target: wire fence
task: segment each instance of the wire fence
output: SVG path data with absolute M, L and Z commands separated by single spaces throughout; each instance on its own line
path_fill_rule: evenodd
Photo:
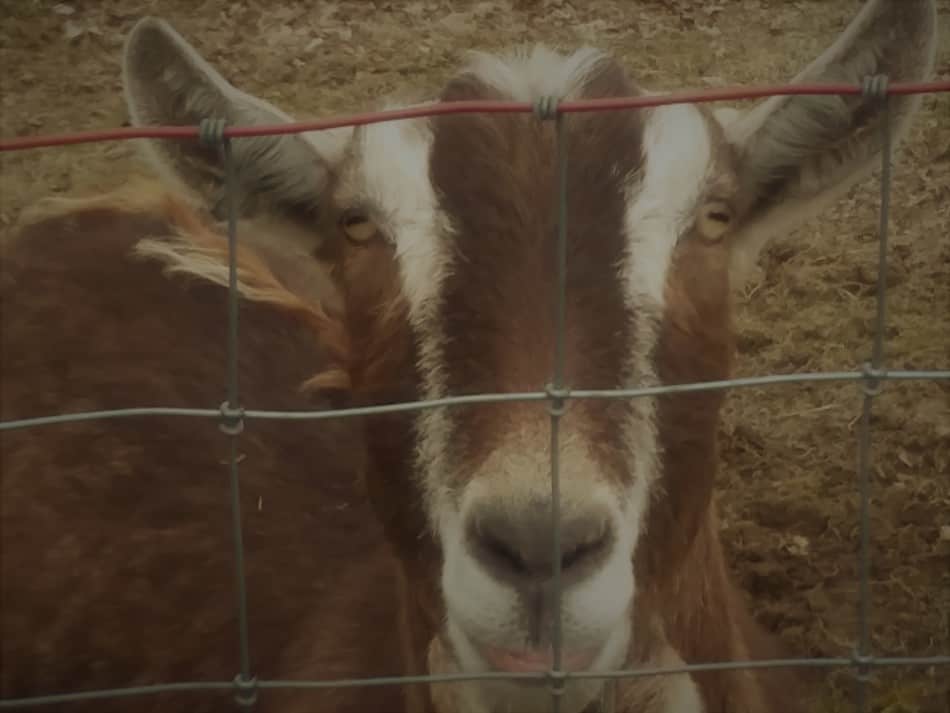
M 228 343 L 226 399 L 219 408 L 137 408 L 82 412 L 0 422 L 0 431 L 105 419 L 144 417 L 216 418 L 230 441 L 230 488 L 239 635 L 238 672 L 233 681 L 180 682 L 0 700 L 1 709 L 178 692 L 232 691 L 236 705 L 248 710 L 255 708 L 259 691 L 278 689 L 321 689 L 366 686 L 386 686 L 494 680 L 534 680 L 549 684 L 553 713 L 559 712 L 566 681 L 584 679 L 618 680 L 685 673 L 774 668 L 853 668 L 856 673 L 856 701 L 861 713 L 869 710 L 868 683 L 873 668 L 950 666 L 950 654 L 925 657 L 876 657 L 872 651 L 870 629 L 870 570 L 871 420 L 873 402 L 886 381 L 950 380 L 950 369 L 927 371 L 888 371 L 885 366 L 884 343 L 888 230 L 891 192 L 892 139 L 889 96 L 950 92 L 950 81 L 890 84 L 884 76 L 869 77 L 861 84 L 807 84 L 755 87 L 737 87 L 646 96 L 560 102 L 550 97 L 536 103 L 481 101 L 456 102 L 269 126 L 226 126 L 222 120 L 207 119 L 198 126 L 136 127 L 53 136 L 23 137 L 0 141 L 0 152 L 104 141 L 136 139 L 198 139 L 219 150 L 226 170 L 229 257 Z M 807 382 L 856 382 L 864 392 L 858 440 L 859 548 L 858 627 L 853 655 L 846 658 L 809 658 L 693 663 L 674 667 L 596 672 L 566 672 L 561 667 L 561 616 L 554 621 L 554 657 L 552 670 L 540 673 L 486 673 L 332 680 L 258 680 L 251 671 L 243 539 L 239 493 L 239 439 L 246 419 L 318 420 L 448 407 L 465 404 L 547 400 L 551 427 L 551 479 L 555 608 L 558 612 L 561 599 L 559 424 L 566 402 L 572 399 L 629 399 L 677 393 L 779 385 Z M 422 117 L 476 112 L 489 113 L 536 113 L 538 120 L 556 122 L 558 221 L 556 264 L 558 291 L 554 312 L 557 327 L 552 381 L 545 391 L 485 394 L 327 411 L 282 412 L 246 409 L 241 405 L 237 366 L 238 349 L 237 234 L 236 177 L 230 142 L 245 137 L 296 133 Z M 861 95 L 880 104 L 882 150 L 875 325 L 870 362 L 857 370 L 753 377 L 653 387 L 607 390 L 571 390 L 564 381 L 564 338 L 568 171 L 562 117 L 575 112 L 632 110 L 673 104 L 739 100 L 792 95 Z

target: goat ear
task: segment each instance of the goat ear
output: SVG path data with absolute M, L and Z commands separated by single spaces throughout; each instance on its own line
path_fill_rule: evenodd
M 134 26 L 125 43 L 122 72 L 126 104 L 132 125 L 198 125 L 203 118 L 223 118 L 230 124 L 243 125 L 281 124 L 293 121 L 290 116 L 263 100 L 236 89 L 164 20 L 146 16 Z M 351 129 L 236 139 L 232 143 L 242 215 L 253 212 L 258 201 L 295 208 L 314 208 L 327 186 L 329 174 L 340 159 Z M 215 205 L 223 199 L 224 173 L 217 151 L 190 140 L 148 140 L 144 145 L 148 159 L 163 175 L 184 184 Z
M 729 140 L 738 151 L 742 219 L 734 240 L 733 269 L 740 275 L 754 263 L 762 246 L 771 238 L 791 231 L 867 174 L 879 162 L 882 149 L 880 104 L 864 96 L 813 96 L 773 97 L 748 110 L 731 116 L 726 111 L 719 114 Z M 795 78 L 792 83 L 857 83 L 870 74 L 886 74 L 891 82 L 920 81 L 929 77 L 934 66 L 937 30 L 935 0 L 869 0 L 836 41 Z M 892 147 L 904 137 L 920 103 L 920 95 L 889 97 Z

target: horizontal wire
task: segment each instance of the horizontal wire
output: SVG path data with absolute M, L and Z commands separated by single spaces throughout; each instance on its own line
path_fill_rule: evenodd
M 690 664 L 664 668 L 648 668 L 599 672 L 563 673 L 564 679 L 608 679 L 617 680 L 723 670 L 782 668 L 844 668 L 858 665 L 876 668 L 950 666 L 950 656 L 932 656 L 928 657 L 884 657 L 863 659 L 859 662 L 849 658 L 822 658 L 778 659 Z M 547 681 L 548 673 L 515 673 L 487 672 L 467 674 L 440 674 L 398 677 L 377 677 L 361 679 L 311 680 L 261 680 L 256 683 L 256 688 L 262 690 L 289 690 L 324 689 L 429 684 L 445 684 L 478 681 Z M 162 684 L 108 689 L 0 700 L 0 711 L 27 706 L 38 706 L 89 700 L 183 692 L 225 691 L 234 689 L 234 682 L 212 681 Z
M 716 88 L 641 96 L 578 100 L 558 103 L 558 112 L 571 113 L 646 108 L 668 105 L 733 100 L 746 100 L 776 96 L 811 95 L 860 95 L 865 91 L 861 84 L 835 83 L 808 83 L 806 84 Z M 439 115 L 482 113 L 528 113 L 535 110 L 535 104 L 528 102 L 496 101 L 461 101 L 457 102 L 437 102 L 408 108 L 343 115 L 320 120 L 267 125 L 231 126 L 224 129 L 223 136 L 229 138 L 284 135 Z M 200 130 L 199 125 L 184 126 L 127 127 L 50 135 L 17 137 L 0 141 L 0 152 L 120 140 L 143 139 L 198 139 Z M 887 95 L 903 95 L 950 92 L 950 81 L 895 83 L 887 88 Z
M 587 390 L 581 389 L 558 392 L 555 396 L 559 399 L 588 399 L 593 400 L 649 397 L 670 394 L 792 384 L 862 381 L 870 378 L 865 371 L 839 371 L 737 378 L 726 380 L 623 389 Z M 270 420 L 321 420 L 413 411 L 463 405 L 551 400 L 551 392 L 537 392 L 490 393 L 331 410 L 293 411 L 282 411 L 247 409 L 241 412 L 243 419 Z M 221 418 L 221 408 L 133 407 L 120 409 L 91 411 L 0 421 L 0 432 L 25 428 L 87 421 L 134 417 L 158 416 L 202 418 Z M 873 375 L 874 381 L 950 380 L 950 370 L 897 370 Z

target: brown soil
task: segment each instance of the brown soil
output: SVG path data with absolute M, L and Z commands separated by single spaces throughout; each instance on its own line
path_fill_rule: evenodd
M 459 61 L 461 48 L 497 49 L 515 43 L 538 40 L 565 45 L 596 44 L 613 51 L 646 86 L 672 88 L 784 81 L 827 45 L 860 5 L 854 0 L 573 0 L 501 0 L 494 2 L 265 2 L 261 0 L 102 0 L 96 3 L 0 0 L 3 137 L 119 126 L 126 120 L 120 92 L 119 55 L 124 32 L 143 14 L 163 14 L 236 84 L 302 117 L 362 110 L 394 89 L 442 80 Z M 802 656 L 848 656 L 857 632 L 857 447 L 861 392 L 854 384 L 790 386 L 733 391 L 724 424 L 720 502 L 724 513 L 724 531 L 741 581 L 754 597 L 756 613 Z M 883 656 L 950 654 L 950 387 L 945 383 L 889 383 L 873 406 L 872 619 L 874 650 Z M 871 178 L 821 217 L 772 247 L 761 261 L 762 274 L 740 299 L 741 375 L 851 369 L 868 359 L 873 329 L 878 183 Z M 893 369 L 947 369 L 950 357 L 950 95 L 930 96 L 895 169 L 892 209 L 886 360 Z M 10 226 L 26 203 L 45 194 L 113 186 L 134 163 L 132 144 L 112 143 L 8 153 L 0 156 L 0 229 Z M 879 672 L 873 685 L 874 709 L 885 713 L 950 711 L 947 667 Z M 851 673 L 829 674 L 822 711 L 851 711 Z M 937 74 L 950 79 L 950 0 L 939 0 L 943 32 Z

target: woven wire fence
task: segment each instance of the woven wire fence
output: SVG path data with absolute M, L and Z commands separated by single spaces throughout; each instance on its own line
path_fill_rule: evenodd
M 255 707 L 260 689 L 322 689 L 363 686 L 386 686 L 496 680 L 547 682 L 553 713 L 558 713 L 566 681 L 582 679 L 617 680 L 697 672 L 773 668 L 852 668 L 856 674 L 856 702 L 861 713 L 869 710 L 869 681 L 872 668 L 902 666 L 926 667 L 950 666 L 950 654 L 925 657 L 878 657 L 872 652 L 870 626 L 870 563 L 871 419 L 873 402 L 886 381 L 950 380 L 950 369 L 926 371 L 887 371 L 884 358 L 887 252 L 891 186 L 892 141 L 889 96 L 950 92 L 950 81 L 890 84 L 885 76 L 873 76 L 859 85 L 830 83 L 727 88 L 649 96 L 559 102 L 550 96 L 538 102 L 463 101 L 270 126 L 227 127 L 222 120 L 207 119 L 198 126 L 136 127 L 53 136 L 23 137 L 0 142 L 0 152 L 114 140 L 143 139 L 196 139 L 219 149 L 225 168 L 229 257 L 228 343 L 226 399 L 219 408 L 135 408 L 82 412 L 0 422 L 0 431 L 92 420 L 138 417 L 182 417 L 219 419 L 220 428 L 230 441 L 230 487 L 239 636 L 238 673 L 232 681 L 180 682 L 0 700 L 0 709 L 177 692 L 232 691 L 236 705 L 249 711 Z M 858 440 L 859 538 L 858 631 L 851 657 L 778 659 L 696 663 L 672 667 L 572 673 L 562 669 L 560 614 L 554 621 L 552 670 L 538 673 L 499 672 L 335 680 L 259 680 L 251 670 L 248 613 L 241 518 L 238 445 L 245 419 L 319 420 L 449 407 L 462 404 L 547 401 L 550 418 L 553 578 L 556 610 L 560 612 L 561 587 L 559 425 L 568 399 L 631 399 L 675 393 L 777 385 L 810 382 L 856 382 L 863 394 Z M 244 137 L 287 134 L 439 115 L 475 113 L 535 113 L 539 121 L 555 121 L 557 161 L 557 244 L 555 256 L 558 292 L 553 308 L 556 319 L 554 367 L 550 384 L 541 392 L 494 393 L 325 411 L 269 411 L 241 407 L 237 366 L 239 321 L 236 256 L 237 236 L 236 174 L 231 151 L 232 140 Z M 562 118 L 572 112 L 631 110 L 666 105 L 795 95 L 861 95 L 880 104 L 882 149 L 875 326 L 870 361 L 859 370 L 763 376 L 652 387 L 605 390 L 574 390 L 564 383 L 565 289 L 567 262 L 567 157 Z

